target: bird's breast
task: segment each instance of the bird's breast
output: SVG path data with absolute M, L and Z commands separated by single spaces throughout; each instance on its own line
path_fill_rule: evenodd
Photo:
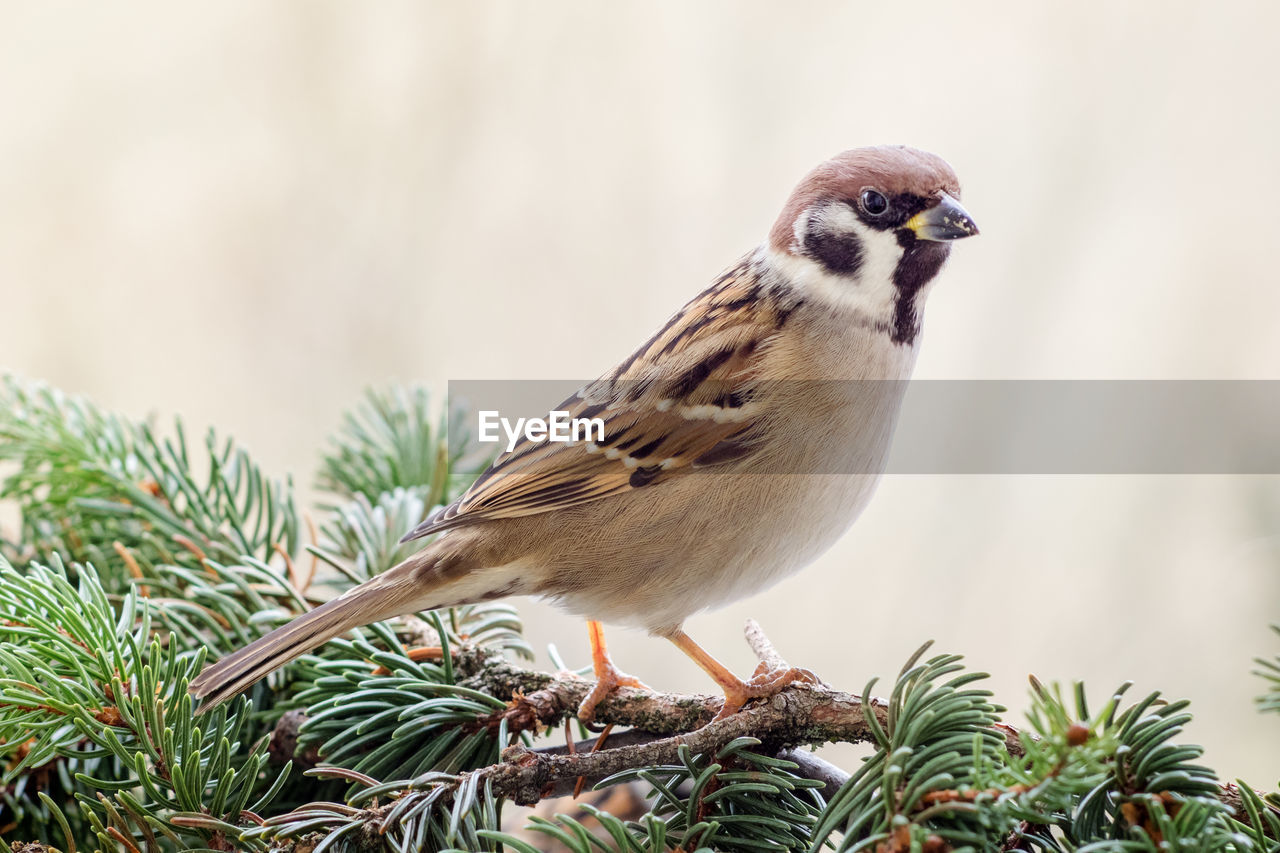
M 710 467 L 618 498 L 582 506 L 561 518 L 552 580 L 546 591 L 572 610 L 588 617 L 658 629 L 680 624 L 687 615 L 755 593 L 804 567 L 827 549 L 848 529 L 872 496 L 885 458 L 915 351 L 888 342 L 887 336 L 850 333 L 838 336 L 813 336 L 806 347 L 795 337 L 769 355 L 768 376 L 759 386 L 760 420 L 756 452 L 732 462 Z M 572 515 L 579 515 L 592 536 L 574 537 Z

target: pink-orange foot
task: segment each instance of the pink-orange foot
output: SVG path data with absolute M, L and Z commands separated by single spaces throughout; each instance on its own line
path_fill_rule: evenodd
M 800 668 L 786 667 L 768 670 L 761 664 L 751 679 L 744 681 L 735 677 L 732 682 L 720 684 L 725 694 L 724 704 L 713 721 L 721 720 L 737 712 L 749 701 L 756 698 L 770 698 L 795 683 L 818 685 L 822 682 L 812 671 Z
M 593 668 L 596 680 L 596 684 L 580 704 L 577 715 L 580 720 L 588 723 L 593 722 L 597 706 L 615 689 L 621 686 L 642 689 L 650 689 L 643 683 L 634 677 L 620 671 L 612 662 L 608 654 L 604 639 L 602 625 L 597 621 L 592 620 L 587 622 L 591 644 Z
M 663 634 L 714 679 L 724 692 L 725 699 L 721 709 L 712 722 L 721 720 L 737 712 L 751 699 L 772 697 L 794 683 L 821 684 L 820 679 L 811 671 L 799 668 L 785 667 L 770 670 L 763 662 L 758 666 L 751 679 L 745 681 L 734 674 L 701 647 L 679 628 Z

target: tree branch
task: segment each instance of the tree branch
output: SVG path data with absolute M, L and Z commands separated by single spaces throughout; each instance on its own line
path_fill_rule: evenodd
M 534 751 L 517 745 L 505 750 L 502 763 L 474 772 L 493 786 L 494 794 L 527 805 L 568 792 L 578 776 L 596 781 L 624 770 L 677 762 L 682 744 L 698 754 L 713 754 L 740 736 L 755 737 L 774 755 L 795 746 L 835 742 L 860 743 L 873 739 L 866 714 L 875 714 L 882 728 L 888 727 L 887 705 L 877 698 L 865 705 L 859 697 L 821 685 L 797 684 L 762 703 L 754 704 L 723 720 L 711 722 L 723 701 L 717 696 L 660 693 L 622 687 L 612 693 L 596 708 L 598 722 L 630 727 L 648 737 L 631 736 L 624 744 L 590 753 L 591 742 L 572 755 L 562 749 Z M 504 660 L 467 658 L 463 654 L 455 665 L 469 674 L 461 684 L 499 697 L 514 696 L 511 706 L 478 722 L 494 730 L 503 719 L 511 732 L 555 725 L 574 712 L 593 684 L 573 674 L 550 675 L 523 669 Z M 806 769 L 804 774 L 838 787 L 848 775 L 817 757 L 794 751 L 786 756 Z M 761 662 L 771 670 L 787 665 L 753 619 L 745 627 L 746 638 Z M 1005 732 L 1007 748 L 1015 755 L 1022 752 L 1017 733 L 1008 728 Z
M 865 718 L 866 708 L 856 697 L 834 691 L 796 690 L 780 694 L 764 705 L 744 710 L 727 718 L 670 737 L 575 755 L 546 754 L 515 745 L 505 750 L 502 763 L 475 772 L 491 783 L 495 794 L 528 806 L 553 793 L 558 783 L 580 777 L 604 777 L 627 769 L 677 763 L 681 746 L 686 746 L 696 754 L 713 754 L 738 737 L 756 737 L 773 749 L 802 742 L 817 743 L 833 740 L 860 742 L 872 738 Z M 704 706 L 704 717 L 709 720 L 715 709 Z M 882 706 L 873 706 L 876 712 L 884 713 Z M 646 720 L 655 711 L 646 708 Z M 607 715 L 610 722 L 618 721 Z
M 819 684 L 796 683 L 766 701 L 753 704 L 726 719 L 711 722 L 723 702 L 718 696 L 662 693 L 619 687 L 597 707 L 596 718 L 599 723 L 631 727 L 609 738 L 605 748 L 594 751 L 596 738 L 575 743 L 572 751 L 565 745 L 532 749 L 517 744 L 503 751 L 502 762 L 460 775 L 445 783 L 452 788 L 490 789 L 495 797 L 526 806 L 572 793 L 579 777 L 593 784 L 626 770 L 679 763 L 681 746 L 696 754 L 713 755 L 739 737 L 754 737 L 762 742 L 762 751 L 797 763 L 797 775 L 823 782 L 822 795 L 829 797 L 849 780 L 849 774 L 802 747 L 830 742 L 860 743 L 873 740 L 867 715 L 875 715 L 882 729 L 889 727 L 886 702 L 873 698 L 865 704 L 859 697 Z M 473 730 L 489 728 L 493 731 L 505 720 L 509 732 L 537 731 L 571 718 L 594 683 L 571 673 L 549 674 L 517 666 L 501 656 L 471 645 L 454 648 L 454 668 L 462 677 L 458 684 L 500 698 L 511 697 L 509 707 L 476 720 Z M 761 662 L 771 669 L 787 666 L 755 621 L 749 621 L 744 634 Z M 1024 750 L 1017 729 L 997 723 L 1010 755 L 1021 756 Z M 1238 789 L 1226 784 L 1219 795 L 1240 817 L 1245 815 Z M 395 802 L 365 811 L 371 826 L 376 828 L 390 815 Z
M 798 765 L 796 775 L 809 779 L 822 782 L 824 787 L 818 791 L 828 799 L 848 781 L 850 774 L 837 766 L 828 762 L 807 750 L 799 748 L 781 750 L 777 757 L 794 762 Z

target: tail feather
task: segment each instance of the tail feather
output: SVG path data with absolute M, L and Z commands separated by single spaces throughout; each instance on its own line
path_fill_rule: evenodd
M 247 646 L 205 667 L 189 686 L 189 693 L 202 700 L 196 713 L 202 713 L 239 694 L 267 675 L 327 641 L 356 627 L 410 612 L 444 606 L 452 602 L 433 604 L 423 600 L 423 593 L 430 590 L 406 589 L 407 584 L 418 585 L 404 564 L 358 586 L 265 635 Z

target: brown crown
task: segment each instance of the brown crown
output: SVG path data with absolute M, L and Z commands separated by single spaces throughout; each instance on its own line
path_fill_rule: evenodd
M 890 196 L 909 194 L 928 197 L 944 191 L 958 200 L 960 193 L 958 179 L 948 163 L 934 154 L 905 146 L 875 146 L 848 150 L 833 157 L 813 169 L 794 190 L 770 233 L 770 244 L 776 249 L 784 250 L 792 243 L 794 223 L 803 211 L 816 203 L 833 199 L 854 200 L 864 188 L 874 188 Z

